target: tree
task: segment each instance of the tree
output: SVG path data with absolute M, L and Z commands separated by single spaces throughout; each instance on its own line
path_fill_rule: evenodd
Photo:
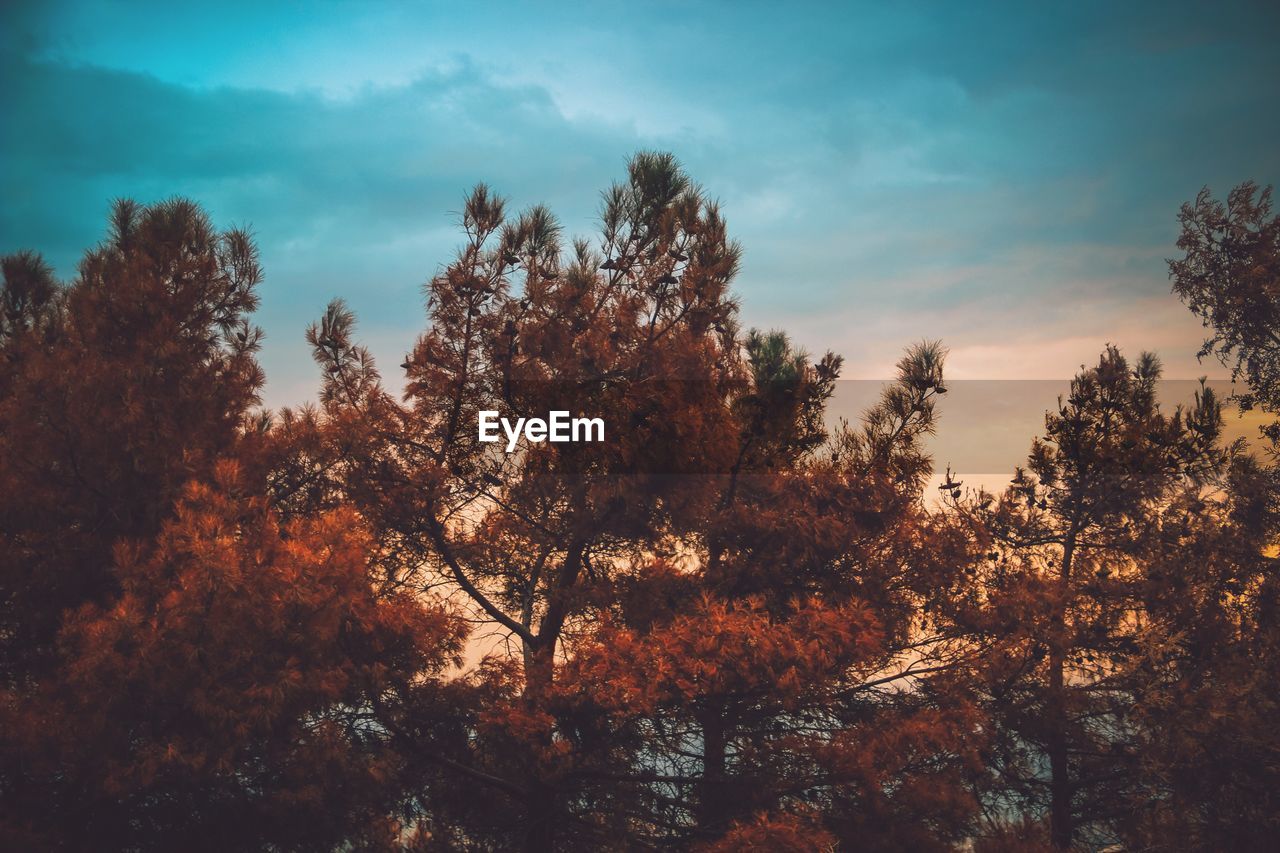
M 5 397 L 0 404 L 0 534 L 4 625 L 0 635 L 0 840 L 13 849 L 312 849 L 344 845 L 397 846 L 404 762 L 391 750 L 375 709 L 412 688 L 417 696 L 433 689 L 437 673 L 456 664 L 466 630 L 447 608 L 384 587 L 370 561 L 370 535 L 348 507 L 282 514 L 270 488 L 272 459 L 296 456 L 294 432 L 249 409 L 262 378 L 252 355 L 260 336 L 247 322 L 259 276 L 254 245 L 243 232 L 216 233 L 197 206 L 174 200 L 148 208 L 117 203 L 108 240 L 87 254 L 74 283 L 59 286 L 36 256 L 23 254 L 5 260 L 3 345 Z
M 318 404 L 275 414 L 258 410 L 257 251 L 246 232 L 218 232 L 192 202 L 117 203 L 108 236 L 65 285 L 30 251 L 3 258 L 0 317 L 0 844 L 19 849 L 574 849 L 587 848 L 943 850 L 970 843 L 987 850 L 1120 842 L 1136 847 L 1261 848 L 1275 835 L 1277 622 L 1275 425 L 1269 462 L 1221 444 L 1222 406 L 1209 388 L 1169 413 L 1157 404 L 1158 360 L 1145 354 L 1131 364 L 1112 346 L 1075 378 L 1004 494 L 967 493 L 948 475 L 939 512 L 923 500 L 945 351 L 935 342 L 910 347 L 878 403 L 855 425 L 827 420 L 841 359 L 809 356 L 781 332 L 741 331 L 730 287 L 741 255 L 718 209 L 667 154 L 640 153 L 603 200 L 600 242 L 567 241 L 545 207 L 515 215 L 483 184 L 465 200 L 459 254 L 425 286 L 429 326 L 404 361 L 405 396 L 389 393 L 344 304 L 336 300 L 305 336 L 323 376 Z M 1250 383 L 1244 404 L 1280 415 L 1274 299 L 1278 230 L 1268 194 L 1246 183 L 1221 206 L 1204 193 L 1182 211 L 1184 259 L 1170 263 L 1175 289 L 1214 330 L 1207 347 Z M 513 421 L 562 411 L 603 421 L 605 441 L 547 442 L 532 431 L 492 444 L 476 428 L 489 410 Z
M 1277 712 L 1276 680 L 1280 675 L 1280 637 L 1276 629 L 1278 593 L 1274 558 L 1267 556 L 1277 531 L 1274 473 L 1246 455 L 1235 461 L 1220 490 L 1208 496 L 1189 494 L 1173 504 L 1151 536 L 1148 579 L 1143 605 L 1148 617 L 1133 678 L 1140 687 L 1135 700 L 1133 749 L 1141 779 L 1127 805 L 1121 836 L 1133 846 L 1198 850 L 1267 849 L 1280 826 L 1275 792 L 1280 771 L 1280 742 L 1273 727 Z
M 961 751 L 967 724 L 957 709 L 882 687 L 914 677 L 882 671 L 910 649 L 915 604 L 927 598 L 945 560 L 910 569 L 907 554 L 928 552 L 918 493 L 928 464 L 919 447 L 941 379 L 940 351 L 927 346 L 905 361 L 903 379 L 871 414 L 865 430 L 843 430 L 829 445 L 822 415 L 840 364 L 833 355 L 812 363 L 779 333 L 740 335 L 729 287 L 740 254 L 717 209 L 667 155 L 639 154 L 630 163 L 628 180 L 605 193 L 599 251 L 580 239 L 565 250 L 555 218 L 538 206 L 508 221 L 504 202 L 479 185 L 464 204 L 461 252 L 427 287 L 429 327 L 403 365 L 408 381 L 403 405 L 386 392 L 367 352 L 355 342 L 351 314 L 335 303 L 308 335 L 325 375 L 321 411 L 297 413 L 296 428 L 313 436 L 303 457 L 283 463 L 289 488 L 309 501 L 350 500 L 368 520 L 398 584 L 451 591 L 494 636 L 494 647 L 447 710 L 432 700 L 393 713 L 402 751 L 420 761 L 434 835 L 458 846 L 543 850 L 600 844 L 611 838 L 690 843 L 757 831 L 755 802 L 735 799 L 745 786 L 768 775 L 772 786 L 758 798 L 761 820 L 791 827 L 813 823 L 795 808 L 807 779 L 830 796 L 829 818 L 851 836 L 886 814 L 842 794 L 841 782 L 863 771 L 866 796 L 945 816 L 946 833 L 963 821 L 964 805 L 928 803 L 926 779 L 942 780 Z M 513 454 L 478 440 L 477 416 L 490 409 L 512 420 L 560 410 L 603 418 L 604 443 L 545 444 L 523 439 Z M 876 725 L 898 726 L 910 771 L 887 740 L 862 752 L 863 767 L 832 769 Z M 753 764 L 743 758 L 758 726 L 783 728 Z M 679 773 L 662 773 L 661 763 L 695 742 L 698 759 Z M 690 689 L 680 672 L 709 666 L 717 675 Z M 478 815 L 475 796 L 459 782 L 493 792 Z M 824 718 L 811 733 L 795 737 L 811 710 Z M 669 675 L 648 679 L 648 665 Z
M 1034 818 L 1047 817 L 1049 841 L 1064 850 L 1082 835 L 1102 840 L 1112 837 L 1136 774 L 1132 748 L 1133 708 L 1139 685 L 1133 677 L 1149 622 L 1142 604 L 1152 581 L 1151 532 L 1169 521 L 1174 502 L 1189 500 L 1223 471 L 1230 453 L 1219 447 L 1221 408 L 1211 389 L 1203 389 L 1189 408 L 1161 414 L 1155 394 L 1161 367 L 1153 355 L 1144 354 L 1132 368 L 1116 348 L 1108 347 L 1096 365 L 1074 378 L 1069 397 L 1046 416 L 1045 438 L 1034 441 L 1026 470 L 1019 468 L 1009 488 L 998 498 L 982 492 L 954 500 L 955 507 L 977 527 L 979 540 L 993 544 L 969 592 L 975 638 L 989 644 L 988 686 L 991 712 L 1002 737 L 991 747 L 989 762 L 996 776 L 991 795 L 1000 812 L 1023 808 Z
M 41 835 L 48 827 L 31 826 L 42 843 L 101 849 L 318 849 L 355 841 L 373 846 L 393 845 L 402 765 L 374 720 L 374 706 L 415 678 L 457 664 L 464 631 L 445 609 L 428 609 L 409 595 L 379 596 L 369 582 L 368 539 L 350 511 L 334 511 L 282 527 L 262 497 L 247 493 L 243 475 L 233 463 L 225 463 L 211 485 L 192 484 L 152 547 L 120 547 L 116 565 L 122 593 L 106 607 L 87 605 L 66 618 L 59 642 L 65 663 L 58 678 L 7 718 L 27 749 L 19 771 L 24 780 L 58 780 L 38 787 L 43 802 L 18 801 L 26 815 L 52 814 L 61 832 Z
M 111 567 L 113 548 L 120 539 L 154 537 L 189 479 L 210 476 L 215 459 L 230 450 L 263 378 L 253 357 L 261 334 L 246 319 L 258 302 L 254 289 L 260 277 L 255 246 L 243 231 L 217 232 L 194 203 L 177 200 L 145 208 L 124 200 L 114 206 L 108 239 L 84 256 L 76 282 L 61 288 L 38 257 L 26 252 L 3 260 L 3 396 L 0 400 L 0 589 L 0 684 L 18 690 L 50 664 L 62 614 L 86 602 L 106 602 L 117 588 Z
M 368 355 L 351 340 L 351 316 L 336 304 L 308 336 L 326 373 L 319 430 L 340 438 L 319 440 L 327 482 L 369 518 L 402 570 L 400 581 L 426 587 L 446 581 L 486 623 L 515 644 L 515 655 L 498 654 L 478 670 L 473 687 L 489 698 L 458 721 L 454 746 L 434 742 L 435 711 L 399 722 L 407 751 L 492 789 L 507 805 L 490 804 L 488 819 L 463 829 L 473 843 L 545 849 L 597 830 L 575 805 L 576 790 L 565 781 L 575 759 L 550 709 L 559 656 L 587 609 L 586 590 L 702 512 L 711 495 L 696 472 L 728 469 L 731 388 L 741 380 L 733 345 L 735 307 L 725 289 L 737 266 L 738 248 L 727 239 L 719 212 L 665 155 L 641 154 L 632 161 L 629 181 L 606 194 L 602 255 L 580 240 L 564 253 L 558 225 L 547 210 L 536 207 L 508 223 L 503 202 L 482 185 L 466 200 L 462 223 L 467 239 L 457 259 L 427 286 L 431 327 L 406 361 L 407 406 L 383 392 Z M 523 444 L 512 455 L 479 441 L 475 424 L 480 410 L 500 410 L 512 420 L 560 410 L 603 417 L 608 441 L 590 444 Z
M 976 753 L 974 708 L 954 679 L 960 660 L 938 624 L 919 615 L 948 594 L 965 545 L 932 523 L 919 497 L 929 464 L 919 444 L 932 427 L 934 398 L 942 389 L 940 348 L 917 346 L 901 361 L 899 378 L 857 430 L 844 425 L 828 440 L 821 417 L 835 374 L 834 359 L 812 365 L 777 335 L 749 335 L 744 347 L 753 377 L 737 405 L 743 413 L 734 469 L 720 484 L 715 510 L 685 548 L 691 557 L 680 571 L 661 561 L 628 580 L 587 640 L 576 645 L 560 685 L 567 704 L 562 714 L 585 738 L 631 745 L 633 753 L 622 766 L 583 770 L 624 786 L 614 797 L 656 846 L 697 843 L 733 850 L 748 840 L 770 848 L 804 842 L 809 850 L 834 842 L 863 849 L 947 849 L 964 836 L 975 807 L 964 784 Z
M 1133 844 L 1198 849 L 1263 849 L 1271 845 L 1278 829 L 1276 801 L 1280 748 L 1272 721 L 1276 718 L 1275 682 L 1280 669 L 1277 603 L 1280 599 L 1274 555 L 1279 515 L 1275 448 L 1280 429 L 1274 421 L 1263 428 L 1267 458 L 1237 455 L 1220 489 L 1212 495 L 1189 495 L 1174 505 L 1151 534 L 1150 580 L 1144 605 L 1150 619 L 1139 672 L 1143 690 L 1136 707 L 1136 750 L 1144 782 L 1130 805 L 1124 833 Z M 1280 319 L 1276 301 L 1280 270 L 1280 219 L 1271 215 L 1271 192 L 1245 182 L 1218 203 L 1206 189 L 1180 211 L 1182 258 L 1169 262 L 1174 290 L 1213 332 L 1200 355 L 1216 355 L 1246 382 L 1246 391 L 1235 398 L 1245 410 L 1255 407 L 1274 416 L 1280 413 Z
M 1201 357 L 1213 355 L 1232 367 L 1233 379 L 1247 378 L 1249 390 L 1236 398 L 1244 411 L 1257 406 L 1270 414 L 1280 413 L 1280 216 L 1272 216 L 1272 190 L 1247 181 L 1230 191 L 1225 203 L 1215 200 L 1205 187 L 1191 203 L 1183 204 L 1179 217 L 1182 230 L 1177 243 L 1184 257 L 1168 262 L 1174 291 L 1212 332 L 1199 353 Z M 1269 432 L 1273 439 L 1278 435 L 1273 427 Z

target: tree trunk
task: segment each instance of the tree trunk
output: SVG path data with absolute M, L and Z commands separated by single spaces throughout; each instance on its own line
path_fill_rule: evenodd
M 1050 766 L 1050 834 L 1053 847 L 1064 850 L 1070 848 L 1073 835 L 1072 782 L 1070 775 L 1067 730 L 1068 719 L 1066 686 L 1065 681 L 1067 633 L 1066 614 L 1070 593 L 1070 576 L 1075 544 L 1075 533 L 1071 532 L 1065 540 L 1059 586 L 1059 596 L 1051 629 L 1048 679 L 1049 695 L 1048 717 L 1050 729 L 1046 744 Z
M 1064 660 L 1059 649 L 1051 651 L 1049 667 L 1050 705 L 1050 729 L 1047 747 L 1051 775 L 1050 784 L 1050 806 L 1051 842 L 1058 849 L 1068 849 L 1071 844 L 1073 831 L 1072 822 L 1071 783 L 1069 770 L 1067 741 L 1065 729 L 1066 717 L 1064 705 Z
M 699 835 L 708 838 L 719 838 L 728 828 L 730 804 L 728 800 L 726 768 L 727 735 L 724 717 L 720 709 L 714 708 L 699 714 L 703 740 L 703 771 L 700 787 L 697 819 Z
M 526 779 L 528 794 L 524 816 L 526 829 L 522 849 L 528 853 L 551 853 L 555 848 L 558 811 L 554 788 L 547 783 L 539 769 L 540 757 L 551 745 L 551 731 L 541 733 L 537 741 L 529 745 L 528 768 Z M 526 665 L 524 699 L 531 709 L 542 709 L 551 686 L 554 669 L 554 644 L 539 643 L 525 646 Z
M 551 789 L 535 781 L 536 788 L 531 788 L 526 815 L 526 832 L 522 849 L 528 853 L 551 853 L 555 848 L 555 823 L 556 807 L 554 793 Z
M 583 565 L 586 542 L 576 538 L 569 546 L 554 589 L 548 597 L 547 609 L 535 638 L 524 643 L 525 677 L 524 698 L 530 709 L 536 712 L 545 710 L 547 697 L 552 688 L 555 671 L 555 653 L 561 632 L 568 615 L 567 593 L 576 584 Z M 561 816 L 555 788 L 549 783 L 540 767 L 542 756 L 549 753 L 552 745 L 552 733 L 548 728 L 531 747 L 528 763 L 527 785 L 529 796 L 525 817 L 527 829 L 523 849 L 529 853 L 549 853 L 555 848 L 557 823 Z

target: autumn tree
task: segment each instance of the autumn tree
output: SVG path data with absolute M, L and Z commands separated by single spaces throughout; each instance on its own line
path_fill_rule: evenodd
M 296 465 L 299 478 L 310 465 L 328 485 L 311 490 L 318 500 L 331 490 L 354 502 L 371 522 L 404 581 L 425 588 L 445 582 L 513 651 L 492 654 L 473 676 L 474 694 L 488 697 L 447 725 L 437 712 L 397 715 L 388 724 L 403 733 L 404 748 L 424 763 L 491 790 L 482 820 L 470 820 L 478 804 L 470 794 L 432 817 L 438 838 L 460 825 L 468 843 L 548 849 L 582 836 L 603 838 L 615 831 L 605 810 L 588 808 L 569 779 L 577 754 L 552 710 L 558 662 L 589 608 L 587 589 L 661 546 L 670 531 L 702 515 L 712 496 L 694 473 L 729 469 L 732 387 L 743 379 L 734 346 L 736 308 L 726 289 L 737 267 L 738 249 L 726 236 L 722 216 L 666 155 L 636 156 L 627 181 L 605 197 L 603 245 L 597 250 L 581 239 L 565 247 L 557 221 L 542 207 L 508 219 L 503 202 L 482 185 L 467 199 L 462 219 L 465 242 L 457 258 L 427 285 L 430 328 L 404 363 L 408 382 L 404 405 L 383 390 L 367 353 L 352 340 L 351 315 L 335 305 L 308 335 L 326 375 L 315 460 Z M 498 410 L 512 420 L 561 410 L 604 418 L 606 442 L 572 444 L 528 443 L 511 455 L 477 438 L 479 411 Z
M 1247 388 L 1236 400 L 1244 411 L 1256 406 L 1271 414 L 1280 414 L 1280 217 L 1272 214 L 1272 188 L 1261 189 L 1248 181 L 1231 190 L 1224 203 L 1213 198 L 1207 187 L 1191 202 L 1183 205 L 1179 215 L 1181 230 L 1177 245 L 1183 256 L 1168 262 L 1174 291 L 1212 332 L 1198 354 L 1202 357 L 1213 356 L 1232 368 L 1233 379 L 1247 379 Z M 1274 440 L 1278 434 L 1273 426 L 1268 433 Z
M 1276 796 L 1280 749 L 1273 722 L 1277 714 L 1275 683 L 1280 674 L 1279 590 L 1273 553 L 1278 531 L 1275 443 L 1280 432 L 1274 421 L 1264 426 L 1260 457 L 1239 455 L 1215 494 L 1190 496 L 1174 505 L 1152 535 L 1151 576 L 1145 606 L 1152 622 L 1143 645 L 1143 693 L 1137 705 L 1137 752 L 1144 782 L 1124 827 L 1126 839 L 1136 845 L 1204 850 L 1268 848 L 1280 828 Z M 1280 321 L 1276 300 L 1280 279 L 1280 218 L 1271 214 L 1271 191 L 1246 182 L 1217 202 L 1206 189 L 1180 211 L 1182 257 L 1169 261 L 1174 290 L 1212 331 L 1200 355 L 1219 357 L 1245 385 L 1236 399 L 1244 410 L 1255 408 L 1272 415 L 1280 414 Z
M 1124 816 L 1128 793 L 1138 782 L 1133 746 L 1134 704 L 1141 685 L 1134 676 L 1150 621 L 1143 604 L 1158 571 L 1152 559 L 1153 533 L 1184 519 L 1174 505 L 1195 499 L 1224 469 L 1229 453 L 1220 447 L 1221 407 L 1211 389 L 1200 390 L 1191 406 L 1163 414 L 1157 400 L 1158 360 L 1144 353 L 1133 366 L 1114 348 L 1106 349 L 1096 366 L 1083 371 L 1072 381 L 1069 396 L 1046 416 L 1044 437 L 1034 441 L 1026 468 L 1019 468 L 1006 492 L 997 497 L 981 491 L 955 499 L 954 505 L 991 547 L 969 590 L 975 640 L 988 646 L 987 692 L 999 739 L 989 747 L 994 812 L 1006 818 L 1021 813 L 1047 823 L 1050 844 L 1064 850 L 1078 839 L 1107 840 Z
M 75 280 L 62 286 L 32 253 L 5 258 L 0 345 L 5 395 L 0 403 L 0 613 L 0 838 L 7 849 L 313 849 L 352 844 L 392 847 L 410 827 L 396 819 L 404 768 L 374 717 L 374 708 L 412 683 L 419 694 L 460 652 L 464 627 L 445 609 L 383 586 L 365 527 L 349 508 L 281 512 L 269 474 L 294 434 L 252 408 L 262 376 L 253 356 L 260 337 L 248 320 L 260 274 L 255 246 L 244 231 L 217 232 L 195 204 L 175 200 L 144 208 L 126 201 L 115 205 L 108 239 L 85 256 Z
M 918 494 L 929 465 L 920 448 L 941 382 L 941 352 L 928 346 L 904 361 L 903 376 L 862 428 L 827 436 L 823 413 L 840 365 L 834 355 L 812 361 L 777 333 L 740 333 L 729 290 L 740 255 L 718 210 L 668 155 L 640 154 L 603 200 L 600 242 L 565 241 L 552 214 L 540 206 L 509 218 L 503 201 L 482 185 L 467 198 L 462 215 L 463 247 L 425 289 L 430 326 L 407 359 L 404 403 L 387 393 L 342 304 L 334 304 L 308 335 L 325 377 L 319 410 L 295 413 L 293 429 L 311 435 L 306 453 L 281 465 L 291 492 L 315 503 L 349 499 L 369 522 L 398 584 L 448 591 L 469 609 L 492 650 L 454 694 L 454 705 L 385 708 L 385 723 L 421 768 L 432 807 L 423 817 L 438 842 L 482 848 L 562 849 L 611 843 L 699 843 L 781 826 L 823 837 L 889 831 L 880 821 L 891 814 L 921 819 L 917 838 L 944 838 L 963 822 L 966 804 L 943 783 L 964 749 L 964 713 L 908 690 L 911 647 L 916 609 L 931 593 L 944 560 L 911 562 L 928 551 Z M 513 420 L 560 410 L 604 419 L 605 442 L 553 444 L 521 439 L 515 452 L 479 440 L 477 417 L 489 409 Z M 810 786 L 829 805 L 817 818 L 799 806 Z
M 869 850 L 947 849 L 964 836 L 975 807 L 963 783 L 973 766 L 976 719 L 955 679 L 964 657 L 935 620 L 920 617 L 954 584 L 967 544 L 934 524 L 919 498 L 930 467 L 921 442 L 932 429 L 934 398 L 943 391 L 941 350 L 935 345 L 916 346 L 900 363 L 898 380 L 856 428 L 843 425 L 828 437 L 822 415 L 839 363 L 831 357 L 813 364 L 776 334 L 748 336 L 743 344 L 751 379 L 735 403 L 741 413 L 733 470 L 719 482 L 716 503 L 701 529 L 686 539 L 690 560 L 679 570 L 659 561 L 625 582 L 587 640 L 575 648 L 562 683 L 567 719 L 596 736 L 634 745 L 629 767 L 598 773 L 630 791 L 619 799 L 654 845 L 697 844 L 709 849 L 742 849 L 745 843 L 771 849 L 815 849 L 834 844 Z
M 1221 489 L 1210 495 L 1189 495 L 1171 505 L 1160 525 L 1151 531 L 1147 582 L 1143 604 L 1147 619 L 1133 680 L 1136 684 L 1132 746 L 1139 778 L 1119 826 L 1123 840 L 1136 846 L 1204 850 L 1268 848 L 1279 828 L 1276 787 L 1280 743 L 1273 724 L 1278 711 L 1275 683 L 1280 676 L 1280 637 L 1277 632 L 1277 589 L 1274 557 L 1269 556 L 1277 529 L 1274 473 L 1249 456 L 1236 459 Z
M 256 250 L 244 231 L 217 232 L 196 205 L 178 200 L 145 208 L 123 200 L 113 207 L 107 240 L 84 256 L 75 283 L 60 287 L 38 256 L 25 252 L 4 259 L 2 398 L 0 402 L 0 508 L 5 544 L 0 561 L 5 596 L 0 601 L 0 657 L 6 687 L 19 688 L 48 662 L 63 612 L 87 602 L 103 602 L 113 593 L 112 550 L 119 539 L 154 537 L 188 480 L 210 474 L 216 457 L 232 448 L 245 411 L 255 402 L 262 375 L 253 357 L 260 335 L 246 319 L 258 302 L 254 289 L 260 277 Z

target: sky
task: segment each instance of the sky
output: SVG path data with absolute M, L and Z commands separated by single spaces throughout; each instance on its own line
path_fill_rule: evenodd
M 460 245 L 457 217 L 465 191 L 484 180 L 520 207 L 547 202 L 575 235 L 597 232 L 600 191 L 623 176 L 628 155 L 643 148 L 672 151 L 722 208 L 746 254 L 737 284 L 744 325 L 786 329 L 808 351 L 842 353 L 848 378 L 887 378 L 904 346 L 926 337 L 949 346 L 948 374 L 959 379 L 1061 379 L 1095 359 L 1106 343 L 1159 353 L 1170 377 L 1226 376 L 1220 365 L 1196 363 L 1201 325 L 1170 293 L 1165 260 L 1176 255 L 1177 209 L 1205 185 L 1220 196 L 1240 181 L 1280 182 L 1280 3 L 1091 3 L 1050 4 L 661 2 L 517 3 L 297 2 L 6 2 L 0 12 L 0 252 L 36 248 L 68 279 L 82 251 L 101 239 L 111 198 L 194 197 L 220 226 L 251 226 L 266 269 L 258 321 L 265 331 L 266 404 L 276 406 L 312 400 L 319 382 L 302 335 L 332 297 L 344 297 L 360 317 L 360 334 L 390 374 L 425 326 L 421 287 Z

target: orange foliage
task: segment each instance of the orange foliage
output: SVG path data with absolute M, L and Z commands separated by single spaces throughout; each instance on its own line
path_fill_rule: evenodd
M 1251 848 L 1274 834 L 1276 585 L 1269 551 L 1277 532 L 1276 469 L 1220 445 L 1221 407 L 1208 391 L 1183 410 L 1159 411 L 1154 356 L 1131 365 L 1113 348 L 1077 378 L 1004 495 L 968 494 L 948 482 L 949 504 L 935 512 L 923 498 L 946 350 L 932 342 L 910 347 L 880 399 L 856 425 L 827 423 L 841 359 L 804 353 L 783 332 L 742 331 L 730 287 L 741 257 L 719 209 L 668 155 L 640 153 L 604 199 L 599 244 L 563 240 L 559 222 L 542 206 L 515 215 L 483 184 L 465 200 L 459 254 L 428 283 L 427 327 L 404 362 L 405 396 L 389 393 L 344 304 L 334 301 L 306 337 L 323 377 L 317 406 L 258 412 L 257 249 L 244 231 L 218 232 L 190 201 L 116 205 L 109 234 L 65 285 L 31 252 L 4 258 L 0 329 L 0 845 L 15 849 L 341 849 L 1034 850 L 1088 843 Z M 1265 195 L 1246 185 L 1223 208 L 1204 195 L 1183 212 L 1187 259 L 1172 266 L 1179 293 L 1218 328 L 1210 347 L 1257 381 L 1252 404 L 1280 412 L 1268 281 L 1280 235 Z M 490 409 L 513 419 L 562 411 L 605 420 L 605 442 L 520 445 L 510 454 L 477 438 L 477 413 Z

